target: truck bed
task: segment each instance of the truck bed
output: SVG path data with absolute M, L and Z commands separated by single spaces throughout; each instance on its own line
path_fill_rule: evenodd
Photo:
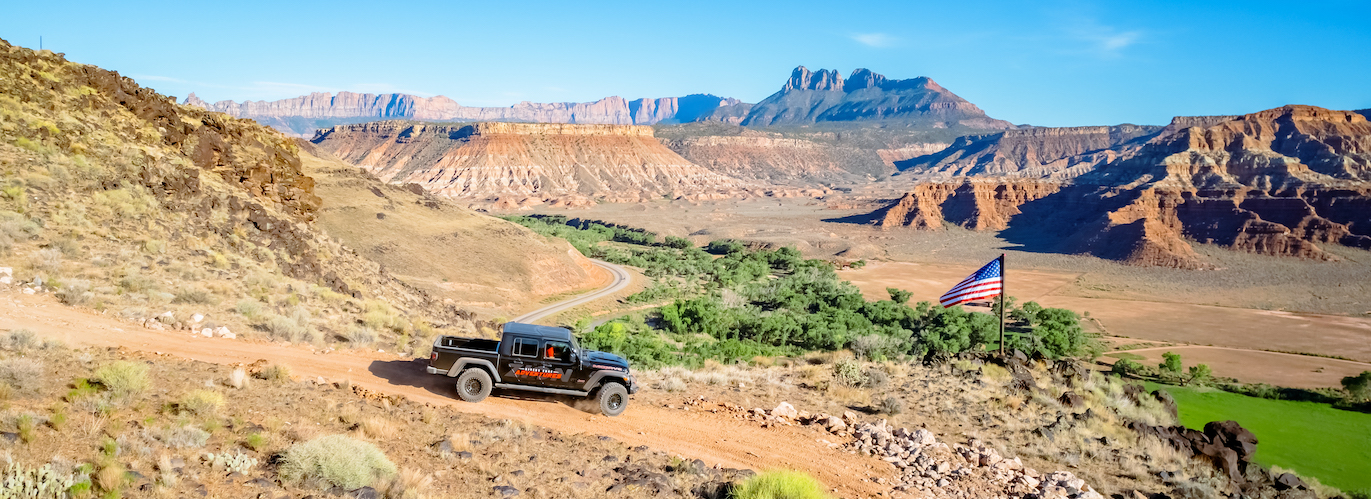
M 440 347 L 481 351 L 490 352 L 498 352 L 499 341 L 495 340 L 479 338 L 470 338 L 451 336 L 442 336 L 436 346 Z

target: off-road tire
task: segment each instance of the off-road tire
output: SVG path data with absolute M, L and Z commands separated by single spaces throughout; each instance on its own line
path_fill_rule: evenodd
M 612 417 L 617 416 L 623 412 L 627 408 L 628 402 L 628 393 L 626 388 L 622 384 L 616 383 L 605 383 L 598 392 L 597 396 L 599 409 L 602 415 Z
M 474 403 L 482 402 L 492 391 L 493 385 L 490 375 L 485 370 L 478 368 L 472 368 L 464 371 L 458 378 L 456 386 L 459 398 L 467 402 Z

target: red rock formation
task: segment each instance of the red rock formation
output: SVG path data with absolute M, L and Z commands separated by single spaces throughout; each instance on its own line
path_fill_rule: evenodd
M 1110 149 L 1066 156 L 1073 148 L 1086 149 L 1092 141 L 1104 141 L 1104 129 L 1024 130 L 1008 131 L 972 154 L 971 138 L 949 148 L 969 153 L 961 157 L 948 153 L 939 164 L 955 165 L 963 158 L 977 158 L 965 173 L 990 173 L 989 169 L 973 170 L 981 165 L 1013 165 L 1020 178 L 1001 177 L 917 185 L 901 199 L 873 214 L 880 225 L 937 228 L 947 222 L 978 230 L 1004 230 L 1009 239 L 1055 251 L 1093 254 L 1138 264 L 1190 268 L 1206 266 L 1190 244 L 1197 241 L 1260 254 L 1324 260 L 1338 259 L 1318 246 L 1329 243 L 1371 249 L 1371 125 L 1362 114 L 1304 106 L 1289 106 L 1238 117 L 1180 118 L 1142 144 L 1126 140 Z M 1023 174 L 1036 158 L 1051 157 L 1081 166 L 1071 180 L 1051 189 L 1040 179 L 1054 176 L 1051 171 Z M 1043 137 L 1077 136 L 1047 149 Z
M 349 162 L 362 166 L 388 182 L 416 183 L 433 192 L 455 198 L 465 198 L 477 206 L 516 207 L 542 203 L 581 205 L 596 202 L 638 202 L 663 198 L 714 199 L 763 192 L 764 186 L 713 173 L 680 157 L 654 139 L 652 128 L 639 126 L 500 123 L 453 125 L 387 121 L 341 126 L 322 132 L 313 143 Z

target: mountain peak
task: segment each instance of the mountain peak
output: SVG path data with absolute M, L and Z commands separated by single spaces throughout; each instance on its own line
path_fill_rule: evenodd
M 821 70 L 813 72 L 803 66 L 798 66 L 792 73 L 790 78 L 783 87 L 782 92 L 797 90 L 838 91 L 843 91 L 844 81 L 836 70 Z

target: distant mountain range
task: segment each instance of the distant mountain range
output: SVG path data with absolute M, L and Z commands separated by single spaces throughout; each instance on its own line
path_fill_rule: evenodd
M 844 122 L 881 120 L 910 122 L 938 128 L 959 125 L 971 128 L 999 130 L 1015 127 L 1008 122 L 988 117 L 981 109 L 926 77 L 898 80 L 892 80 L 863 68 L 855 69 L 845 81 L 836 70 L 822 70 L 815 72 L 801 66 L 796 68 L 781 90 L 752 107 L 741 123 L 746 126 L 792 125 L 825 122 Z
M 508 107 L 468 107 L 442 95 L 428 98 L 408 94 L 314 93 L 296 98 L 273 101 L 221 101 L 209 104 L 192 93 L 182 103 L 258 121 L 292 135 L 307 136 L 335 125 L 394 119 L 443 122 L 485 122 L 498 121 L 584 124 L 651 125 L 713 121 L 750 126 L 796 125 L 866 121 L 893 121 L 930 128 L 956 127 L 990 131 L 1014 128 L 1010 123 L 988 117 L 982 110 L 925 77 L 894 81 L 865 69 L 856 69 L 846 81 L 833 69 L 813 72 L 802 66 L 796 68 L 781 90 L 754 106 L 735 99 L 699 93 L 680 97 L 626 99 L 616 96 L 585 103 L 540 103 L 524 102 Z
M 485 122 L 496 121 L 589 124 L 650 125 L 660 123 L 677 123 L 695 121 L 720 109 L 741 104 L 739 100 L 701 94 L 667 98 L 629 100 L 616 96 L 585 103 L 538 103 L 524 102 L 508 107 L 465 107 L 445 96 L 426 98 L 408 94 L 362 94 L 350 92 L 337 93 L 314 93 L 296 98 L 273 101 L 221 101 L 211 104 L 190 93 L 183 103 L 239 117 L 251 118 L 290 134 L 312 136 L 316 130 L 341 124 L 394 119 L 429 121 Z

